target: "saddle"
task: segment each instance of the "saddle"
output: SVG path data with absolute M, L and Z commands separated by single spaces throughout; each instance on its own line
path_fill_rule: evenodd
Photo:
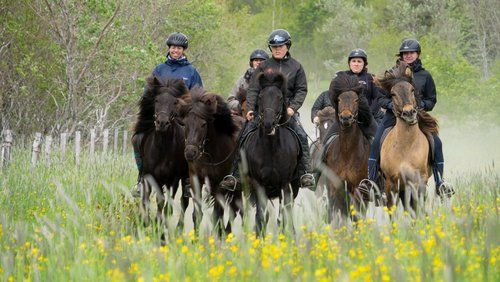
M 435 163 L 434 162 L 434 153 L 435 149 L 434 138 L 430 135 L 427 134 L 425 135 L 428 141 L 430 150 L 429 151 L 429 164 Z M 383 133 L 380 142 L 380 147 L 383 143 L 383 142 L 389 133 L 393 128 L 395 126 L 391 126 L 387 128 L 386 128 Z M 380 162 L 380 159 L 376 161 Z

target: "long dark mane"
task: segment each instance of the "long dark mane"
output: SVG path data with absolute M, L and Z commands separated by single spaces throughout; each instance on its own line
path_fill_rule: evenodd
M 386 91 L 390 93 L 393 86 L 400 82 L 404 81 L 410 83 L 415 89 L 415 85 L 413 79 L 413 73 L 408 65 L 404 61 L 398 60 L 393 68 L 385 72 L 384 77 L 375 79 L 374 82 Z M 436 119 L 428 113 L 422 109 L 418 109 L 418 124 L 420 129 L 423 133 L 427 135 L 436 134 L 439 132 L 439 127 Z M 421 98 L 420 92 L 415 97 L 417 104 L 420 104 Z
M 370 125 L 373 118 L 369 105 L 367 98 L 364 96 L 363 91 L 364 87 L 359 83 L 359 79 L 355 76 L 340 72 L 332 81 L 330 85 L 329 92 L 330 98 L 334 106 L 335 112 L 338 113 L 338 108 L 339 96 L 343 93 L 348 91 L 352 91 L 358 94 L 359 99 L 358 102 L 358 122 L 366 126 Z M 335 115 L 335 118 L 338 122 L 338 115 Z
M 154 115 L 155 111 L 154 106 L 155 97 L 166 92 L 175 97 L 179 98 L 188 93 L 188 91 L 182 79 L 172 79 L 162 80 L 154 76 L 149 76 L 146 80 L 146 84 L 144 92 L 138 104 L 140 109 L 137 115 L 137 120 L 133 129 L 134 133 L 140 133 L 149 131 L 154 129 Z
M 190 90 L 190 95 L 184 95 L 183 98 L 187 105 L 181 109 L 181 115 L 184 115 L 188 112 L 192 112 L 195 114 L 208 121 L 213 121 L 215 130 L 218 134 L 222 134 L 232 136 L 238 129 L 234 122 L 230 111 L 223 97 L 214 93 L 209 93 L 200 87 L 195 87 Z M 215 105 L 209 106 L 206 103 L 211 100 L 215 101 Z

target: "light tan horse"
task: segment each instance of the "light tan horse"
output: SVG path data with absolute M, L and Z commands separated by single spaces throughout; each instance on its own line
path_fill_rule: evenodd
M 431 174 L 431 169 L 429 159 L 429 143 L 428 138 L 432 138 L 431 134 L 439 132 L 436 120 L 426 112 L 418 109 L 415 94 L 415 87 L 413 83 L 413 73 L 406 63 L 399 61 L 391 71 L 386 71 L 384 78 L 375 81 L 390 94 L 393 104 L 394 113 L 396 117 L 396 125 L 387 135 L 381 146 L 381 154 L 380 165 L 383 176 L 385 191 L 388 198 L 388 208 L 397 203 L 394 197 L 397 195 L 404 200 L 403 204 L 406 208 L 411 207 L 415 212 L 418 199 L 425 195 L 427 181 Z

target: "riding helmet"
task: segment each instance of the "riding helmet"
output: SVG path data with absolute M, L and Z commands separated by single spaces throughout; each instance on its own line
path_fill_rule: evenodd
M 287 45 L 288 48 L 290 48 L 292 42 L 291 41 L 291 37 L 288 31 L 287 31 L 283 29 L 275 29 L 270 35 L 268 39 L 268 46 L 276 46 Z
M 176 46 L 180 46 L 187 50 L 188 46 L 188 39 L 186 35 L 182 33 L 178 32 L 172 32 L 168 37 L 166 43 L 169 48 L 172 45 Z
M 352 58 L 362 58 L 364 62 L 365 67 L 366 66 L 368 65 L 367 56 L 366 52 L 362 49 L 358 48 L 353 50 L 349 53 L 348 60 L 348 64 Z
M 400 55 L 404 52 L 409 52 L 416 51 L 419 55 L 421 51 L 421 47 L 418 41 L 414 39 L 406 39 L 402 41 L 402 42 L 399 49 L 399 55 Z
M 252 67 L 252 61 L 256 59 L 266 60 L 270 58 L 269 57 L 267 53 L 264 50 L 260 49 L 256 49 L 251 53 L 249 61 L 250 67 Z

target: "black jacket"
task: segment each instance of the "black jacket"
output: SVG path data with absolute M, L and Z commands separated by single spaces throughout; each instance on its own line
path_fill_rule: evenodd
M 284 59 L 278 60 L 272 57 L 264 61 L 256 70 L 252 77 L 247 93 L 247 107 L 249 111 L 255 111 L 256 101 L 259 93 L 261 89 L 257 78 L 260 73 L 269 68 L 270 68 L 274 71 L 279 71 L 285 75 L 287 83 L 287 92 L 285 95 L 290 107 L 296 112 L 302 105 L 307 94 L 307 82 L 305 72 L 300 63 L 291 57 L 288 52 Z
M 436 89 L 434 81 L 431 75 L 428 71 L 424 69 L 419 58 L 411 64 L 413 73 L 417 99 L 420 100 L 420 106 L 426 111 L 432 111 L 437 101 L 436 96 Z M 389 110 L 388 112 L 392 112 L 392 101 L 389 95 L 385 91 L 379 96 L 378 103 L 382 108 Z
M 311 110 L 311 122 L 313 122 L 314 117 L 316 117 L 318 111 L 323 109 L 328 106 L 333 106 L 330 99 L 329 94 L 329 90 L 322 92 L 317 98 L 314 103 Z
M 378 122 L 382 119 L 384 114 L 381 110 L 379 103 L 377 102 L 379 98 L 382 94 L 382 90 L 373 83 L 373 75 L 369 73 L 365 70 L 357 74 L 353 73 L 351 70 L 343 71 L 343 72 L 349 75 L 356 75 L 359 79 L 360 83 L 364 84 L 364 89 L 363 94 L 367 99 L 374 119 Z

